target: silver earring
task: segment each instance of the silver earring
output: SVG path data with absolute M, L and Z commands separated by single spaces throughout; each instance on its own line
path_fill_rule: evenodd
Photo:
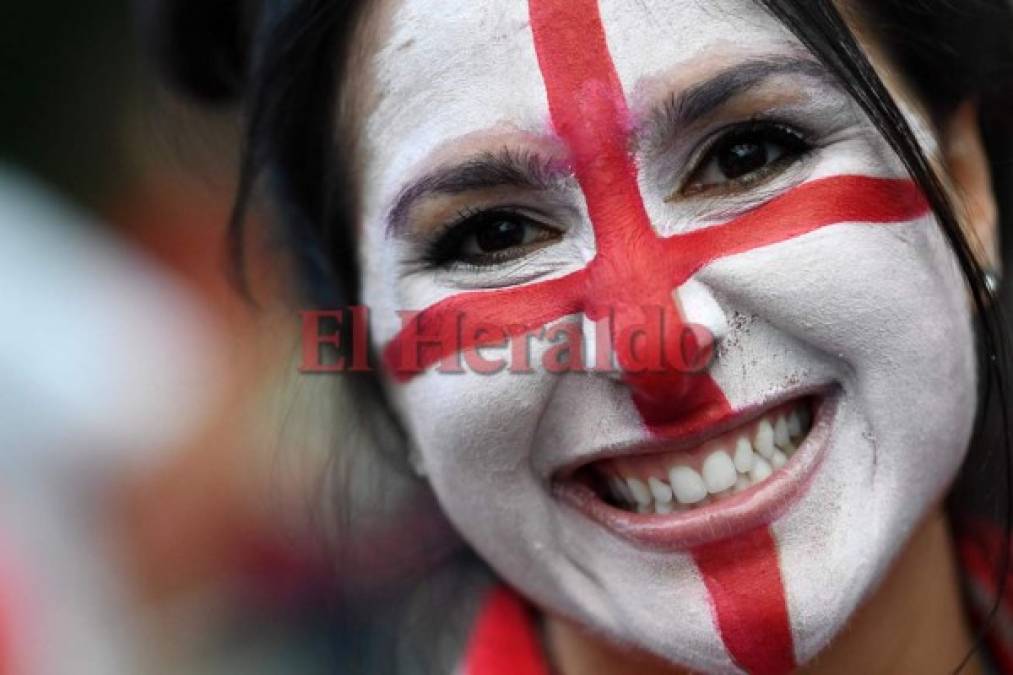
M 999 273 L 994 269 L 988 269 L 983 272 L 983 281 L 987 291 L 992 296 L 996 296 L 999 291 L 1001 283 L 1001 278 Z

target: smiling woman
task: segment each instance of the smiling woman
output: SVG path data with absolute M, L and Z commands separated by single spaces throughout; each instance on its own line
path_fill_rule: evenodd
M 424 627 L 404 625 L 397 647 L 358 667 L 364 672 L 563 673 L 861 673 L 1013 672 L 1010 647 L 988 629 L 1008 611 L 1001 603 L 1007 564 L 1010 498 L 1004 341 L 994 285 L 999 258 L 997 229 L 1006 212 L 1008 119 L 995 116 L 1010 101 L 1010 11 L 1004 2 L 873 2 L 534 0 L 526 2 L 308 1 L 236 6 L 227 40 L 163 49 L 171 72 L 205 94 L 244 94 L 249 141 L 232 241 L 241 256 L 243 209 L 264 171 L 310 298 L 327 308 L 362 303 L 371 309 L 371 346 L 382 375 L 345 378 L 378 439 L 400 432 L 384 449 L 415 473 L 488 575 L 463 577 Z M 448 374 L 438 367 L 445 359 L 547 331 L 576 335 L 612 369 L 548 368 L 538 341 L 530 369 Z M 1003 515 L 991 529 L 954 500 L 942 507 L 960 476 L 992 478 L 990 509 Z M 970 519 L 987 550 L 964 545 L 965 600 L 952 532 Z M 215 79 L 192 68 L 194 49 L 235 70 Z M 163 3 L 150 25 L 180 27 L 181 4 Z M 645 360 L 644 354 L 686 354 L 687 335 L 695 358 Z M 397 367 L 407 352 L 421 365 L 407 373 Z

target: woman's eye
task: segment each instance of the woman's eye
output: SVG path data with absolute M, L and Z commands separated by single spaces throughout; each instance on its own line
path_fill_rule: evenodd
M 457 263 L 469 264 L 478 266 L 499 264 L 520 258 L 560 238 L 563 234 L 555 228 L 539 223 L 524 215 L 507 212 L 486 212 L 472 215 L 466 214 L 431 246 L 426 258 L 432 266 L 444 267 Z
M 690 177 L 682 189 L 685 196 L 722 188 L 734 189 L 748 187 L 773 175 L 810 150 L 810 146 L 799 132 L 783 125 L 771 123 L 751 123 L 733 129 L 725 133 L 704 156 L 699 167 Z

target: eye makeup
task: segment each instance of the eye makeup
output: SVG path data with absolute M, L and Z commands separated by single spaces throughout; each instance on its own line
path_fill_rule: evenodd
M 439 233 L 428 242 L 421 262 L 430 269 L 464 266 L 478 268 L 507 263 L 560 239 L 563 234 L 558 227 L 542 222 L 522 209 L 507 206 L 488 209 L 464 208 L 455 220 L 441 227 Z
M 645 0 L 529 0 L 525 3 L 402 3 L 379 68 L 388 97 L 371 116 L 367 176 L 378 176 L 373 200 L 364 200 L 363 296 L 375 320 L 372 342 L 382 356 L 393 405 L 405 423 L 430 485 L 458 532 L 503 579 L 540 607 L 696 672 L 788 672 L 826 647 L 881 577 L 902 539 L 948 479 L 970 428 L 974 372 L 965 295 L 922 197 L 879 134 L 782 25 L 746 0 Z M 703 326 L 715 337 L 715 358 L 705 371 L 641 372 L 631 337 L 649 319 L 647 308 L 661 308 L 664 326 Z M 611 371 L 558 373 L 541 360 L 558 346 L 531 337 L 566 325 L 611 338 Z M 594 482 L 613 461 L 644 485 L 633 501 L 651 499 L 651 513 L 618 508 Z M 441 372 L 442 363 L 478 356 L 518 363 L 488 326 L 503 327 L 530 356 L 522 370 Z M 518 148 L 555 160 L 537 163 L 547 181 L 500 168 L 521 165 Z M 809 434 L 795 438 L 788 409 L 812 411 Z M 645 339 L 669 352 L 679 331 L 658 330 Z M 753 485 L 727 487 L 747 467 Z M 397 313 L 405 309 L 418 313 L 410 326 Z M 405 186 L 423 167 L 437 170 Z
M 501 288 L 525 283 L 585 264 L 595 254 L 592 234 L 580 227 L 583 212 L 570 202 L 572 196 L 555 191 L 509 194 L 501 188 L 494 195 L 480 194 L 436 198 L 433 202 L 444 202 L 434 208 L 419 209 L 411 216 L 403 234 L 392 240 L 399 252 L 396 260 L 399 278 L 416 282 L 427 280 L 441 287 L 453 289 Z M 426 221 L 419 217 L 426 213 Z
M 763 182 L 802 157 L 812 149 L 804 134 L 788 125 L 773 121 L 755 119 L 743 124 L 735 125 L 717 134 L 717 138 L 706 148 L 701 157 L 691 168 L 688 177 L 666 201 L 670 202 L 682 197 L 690 197 L 704 194 L 719 195 L 740 192 Z
M 639 166 L 646 180 L 664 190 L 664 202 L 674 207 L 683 203 L 681 217 L 699 223 L 734 218 L 804 181 L 816 153 L 828 151 L 843 129 L 858 127 L 860 120 L 838 90 L 810 72 L 814 66 L 802 61 L 798 73 L 777 75 L 745 92 L 728 97 L 704 113 L 701 107 L 679 102 L 671 95 L 639 133 Z M 562 190 L 574 202 L 580 198 L 575 184 L 566 178 L 570 167 L 530 150 L 505 147 L 495 152 L 486 152 L 451 169 L 427 186 L 411 209 L 398 207 L 408 233 L 402 275 L 432 274 L 456 285 L 471 276 L 481 287 L 524 283 L 540 275 L 513 275 L 500 268 L 499 281 L 481 282 L 498 268 L 514 267 L 546 248 L 560 244 L 567 229 L 557 217 L 543 212 L 543 201 L 552 205 Z M 565 254 L 543 259 L 542 275 L 568 263 Z M 660 124 L 687 124 L 681 133 Z M 457 205 L 453 210 L 435 205 L 442 201 Z M 769 91 L 777 84 L 780 94 Z

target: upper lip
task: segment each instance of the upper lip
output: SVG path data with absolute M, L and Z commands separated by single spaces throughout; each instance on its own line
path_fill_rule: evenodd
M 804 493 L 822 461 L 827 447 L 840 399 L 839 387 L 833 384 L 817 387 L 797 388 L 744 408 L 707 426 L 706 432 L 688 434 L 673 444 L 664 442 L 640 444 L 602 450 L 566 467 L 552 485 L 554 497 L 621 537 L 640 547 L 657 551 L 685 550 L 709 542 L 734 537 L 746 531 L 769 524 L 794 504 L 797 498 Z M 814 399 L 813 426 L 789 462 L 764 481 L 742 492 L 702 507 L 668 515 L 650 515 L 635 513 L 612 506 L 581 480 L 569 479 L 577 469 L 597 460 L 618 456 L 656 452 L 673 447 L 689 448 L 751 421 L 776 407 L 808 397 Z
M 778 393 L 760 401 L 714 419 L 704 411 L 696 411 L 675 425 L 671 435 L 651 441 L 602 447 L 591 451 L 557 469 L 554 473 L 557 481 L 565 481 L 583 467 L 600 461 L 622 457 L 679 452 L 689 453 L 711 440 L 758 419 L 771 410 L 787 402 L 825 394 L 830 385 L 815 385 Z

